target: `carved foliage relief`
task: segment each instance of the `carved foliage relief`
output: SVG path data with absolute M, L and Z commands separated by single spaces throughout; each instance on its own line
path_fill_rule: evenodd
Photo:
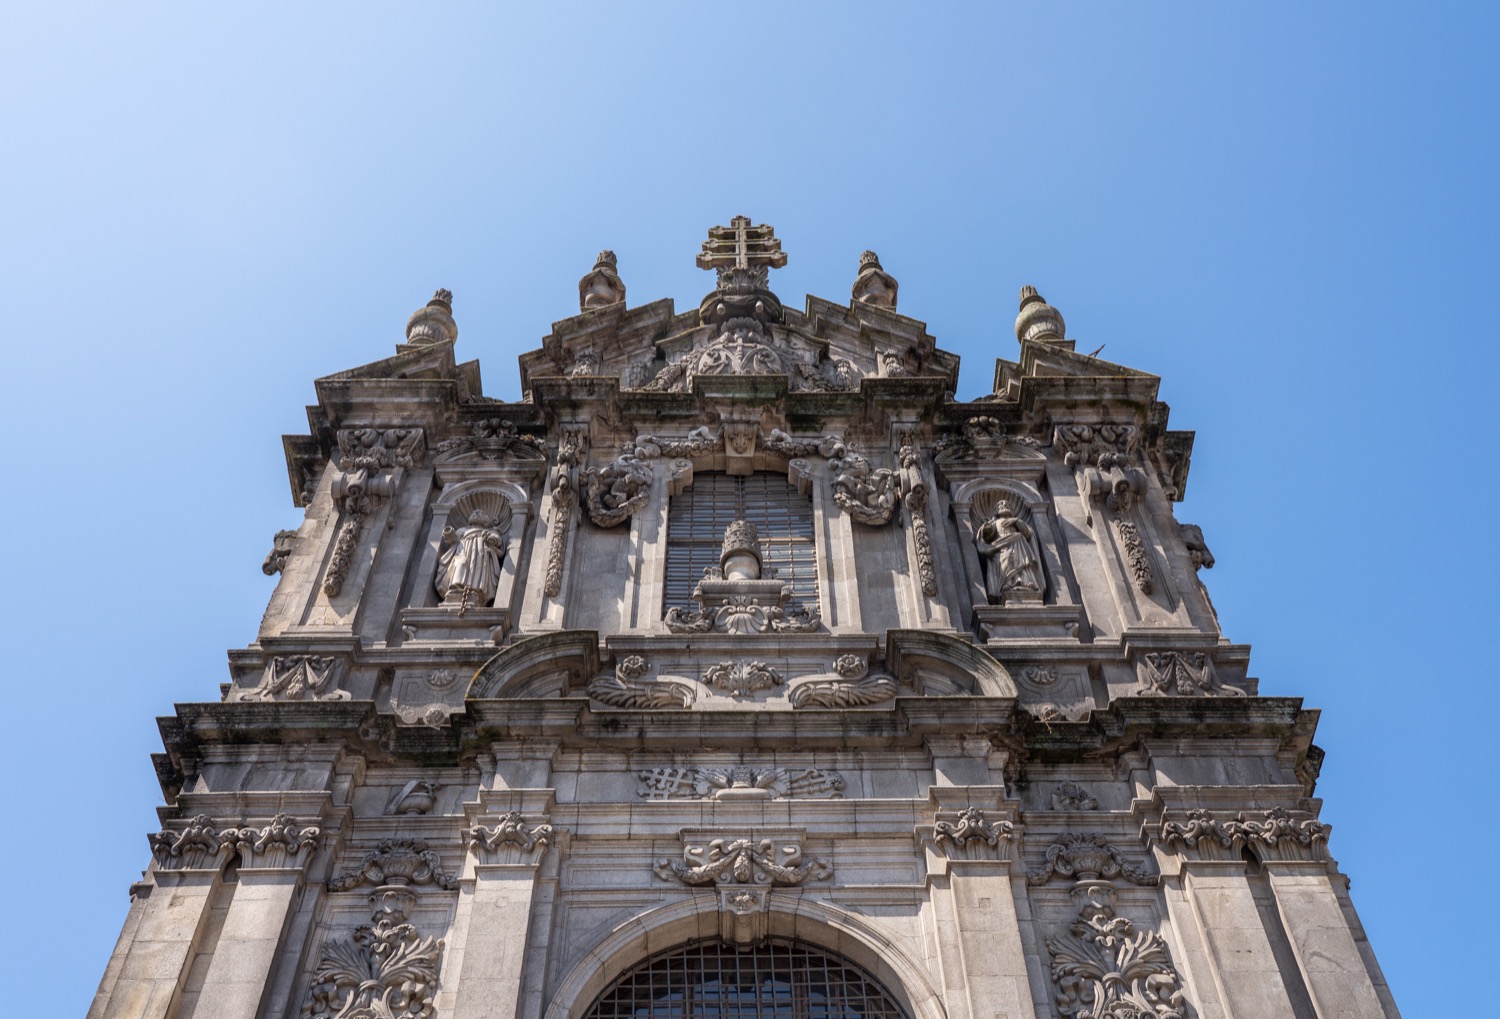
M 768 885 L 799 885 L 809 878 L 824 879 L 832 876 L 833 866 L 815 857 L 803 862 L 801 844 L 793 839 L 716 838 L 705 844 L 690 843 L 685 846 L 682 861 L 660 860 L 653 870 L 662 881 L 676 879 L 688 885 L 739 884 Z

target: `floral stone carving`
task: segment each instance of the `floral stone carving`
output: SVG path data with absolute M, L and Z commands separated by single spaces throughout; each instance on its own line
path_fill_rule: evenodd
M 1141 886 L 1156 886 L 1159 881 L 1158 876 L 1146 873 L 1127 864 L 1117 849 L 1100 833 L 1063 833 L 1046 851 L 1043 868 L 1027 872 L 1028 884 L 1037 885 L 1044 884 L 1055 876 L 1071 877 L 1081 881 L 1110 880 L 1119 877 Z
M 833 867 L 816 857 L 803 864 L 800 844 L 790 840 L 718 838 L 705 845 L 688 844 L 684 849 L 683 862 L 660 860 L 653 870 L 661 880 L 677 879 L 688 885 L 706 885 L 715 884 L 798 885 L 808 878 L 824 879 L 832 876 Z
M 1252 845 L 1264 852 L 1279 856 L 1315 855 L 1320 847 L 1326 844 L 1331 827 L 1313 818 L 1294 819 L 1285 808 L 1277 807 L 1264 811 L 1261 820 L 1246 819 L 1243 813 L 1230 820 L 1219 820 L 1203 808 L 1189 809 L 1186 821 L 1162 820 L 1159 837 L 1168 845 L 1181 845 L 1212 858 L 1226 858 L 1242 846 Z
M 780 672 L 770 667 L 765 661 L 722 662 L 707 669 L 702 677 L 708 686 L 737 698 L 782 685 L 785 681 Z
M 1051 976 L 1057 988 L 1055 1000 L 1060 1014 L 1067 1019 L 1182 1019 L 1187 1014 L 1179 975 L 1172 963 L 1168 945 L 1157 932 L 1138 929 L 1130 920 L 1116 915 L 1110 900 L 1113 891 L 1104 885 L 1089 888 L 1086 902 L 1066 934 L 1047 937 L 1046 944 L 1052 959 Z
M 680 633 L 704 633 L 716 630 L 731 634 L 750 635 L 769 632 L 808 632 L 819 627 L 820 616 L 817 608 L 786 609 L 792 590 L 791 585 L 763 575 L 758 535 L 753 523 L 737 519 L 727 527 L 721 548 L 720 566 L 708 568 L 692 594 L 699 609 L 693 610 L 674 606 L 667 611 L 663 622 L 670 631 Z
M 423 938 L 414 926 L 404 921 L 415 898 L 402 888 L 383 888 L 370 896 L 374 911 L 371 924 L 357 927 L 349 938 L 326 944 L 301 1014 L 302 1019 L 432 1019 L 443 941 L 429 937 Z
M 238 853 L 241 866 L 276 867 L 287 865 L 289 859 L 315 847 L 321 833 L 318 827 L 303 827 L 287 813 L 277 813 L 266 826 L 217 829 L 212 818 L 205 814 L 196 815 L 181 831 L 164 830 L 149 837 L 157 867 L 164 869 L 185 869 L 216 867 L 232 853 Z

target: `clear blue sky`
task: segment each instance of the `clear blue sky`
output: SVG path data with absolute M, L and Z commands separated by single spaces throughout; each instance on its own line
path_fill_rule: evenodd
M 11 830 L 3 845 L 14 920 L 12 1011 L 32 1015 L 82 1015 L 119 929 L 160 798 L 147 754 L 160 747 L 153 720 L 177 702 L 217 698 L 228 647 L 248 644 L 273 585 L 258 569 L 275 529 L 295 526 L 279 435 L 303 430 L 314 378 L 390 355 L 408 315 L 440 285 L 455 290 L 461 356 L 481 358 L 489 395 L 516 397 L 515 357 L 576 309 L 576 282 L 603 246 L 616 250 L 633 305 L 666 296 L 694 304 L 710 282 L 692 263 L 706 228 L 740 212 L 775 225 L 791 260 L 774 285 L 789 306 L 808 292 L 845 301 L 861 249 L 874 247 L 901 284 L 901 306 L 962 357 L 961 395 L 986 393 L 995 357 L 1012 355 L 1016 288 L 1030 282 L 1063 311 L 1081 349 L 1161 375 L 1174 426 L 1199 431 L 1183 519 L 1201 524 L 1219 563 L 1206 577 L 1230 638 L 1250 643 L 1262 690 L 1323 709 L 1325 819 L 1376 952 L 1408 1017 L 1472 1007 L 1491 941 L 1469 892 L 1496 854 L 1493 700 L 1495 333 L 1498 30 L 1493 5 L 1091 4 L 906 8 L 879 4 L 658 5 L 342 4 L 263 5 L 14 3 L 0 11 L 0 313 L 5 317 L 4 681 Z

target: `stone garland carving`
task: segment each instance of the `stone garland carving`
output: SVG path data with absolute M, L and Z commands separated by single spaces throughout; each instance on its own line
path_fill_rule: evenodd
M 376 848 L 365 855 L 358 866 L 329 880 L 328 889 L 335 892 L 351 890 L 363 884 L 406 886 L 432 883 L 445 890 L 455 890 L 458 885 L 458 879 L 444 870 L 438 854 L 430 849 L 424 840 L 409 838 L 395 838 L 382 841 Z
M 1167 944 L 1158 932 L 1138 929 L 1130 920 L 1116 915 L 1111 901 L 1113 890 L 1104 885 L 1088 889 L 1087 900 L 1065 935 L 1048 936 L 1045 943 L 1052 958 L 1051 976 L 1058 989 L 1055 998 L 1060 1015 L 1068 1019 L 1184 1019 L 1186 1012 L 1180 977 L 1172 963 Z
M 812 364 L 800 361 L 794 363 L 795 378 L 792 391 L 813 392 L 849 392 L 856 388 L 855 366 L 851 362 L 841 357 Z
M 803 458 L 815 455 L 830 456 L 840 441 L 837 437 L 829 435 L 809 440 L 795 439 L 783 430 L 773 427 L 769 437 L 761 436 L 760 445 L 764 448 L 790 458 Z
M 561 435 L 556 462 L 548 480 L 552 495 L 552 518 L 549 530 L 549 543 L 544 588 L 545 594 L 554 598 L 560 593 L 563 569 L 570 535 L 572 516 L 578 505 L 577 476 L 577 465 L 582 452 L 583 435 L 580 430 L 566 429 Z
M 686 708 L 696 699 L 696 691 L 686 684 L 659 680 L 651 681 L 643 679 L 651 667 L 641 655 L 629 655 L 619 660 L 613 677 L 598 677 L 590 683 L 586 690 L 587 696 L 612 707 L 635 708 Z
M 338 676 L 341 659 L 332 656 L 294 655 L 273 657 L 267 664 L 261 684 L 251 689 L 231 689 L 227 699 L 231 702 L 284 701 L 337 701 L 350 700 L 351 694 L 338 688 Z
M 785 680 L 781 673 L 763 661 L 755 660 L 725 661 L 706 669 L 702 679 L 708 686 L 736 698 L 744 697 L 756 692 L 773 688 L 784 684 Z
M 1211 657 L 1203 652 L 1166 651 L 1145 653 L 1138 661 L 1138 683 L 1137 696 L 1245 696 L 1245 690 L 1221 683 L 1217 677 Z
M 688 458 L 710 454 L 723 448 L 724 440 L 723 430 L 717 433 L 713 432 L 706 426 L 700 426 L 690 430 L 683 440 L 663 438 L 648 434 L 638 435 L 635 441 L 635 452 L 638 457 L 647 460 L 666 458 Z
M 273 539 L 273 547 L 264 560 L 261 568 L 263 573 L 268 576 L 273 576 L 282 572 L 291 553 L 298 532 L 293 530 L 278 530 Z
M 1160 829 L 1160 838 L 1169 846 L 1176 844 L 1202 851 L 1214 846 L 1229 851 L 1248 844 L 1258 844 L 1263 848 L 1294 847 L 1315 851 L 1314 847 L 1326 844 L 1331 827 L 1310 817 L 1295 821 L 1285 808 L 1277 807 L 1264 811 L 1262 820 L 1246 820 L 1243 813 L 1228 821 L 1217 820 L 1207 810 L 1200 808 L 1189 809 L 1186 822 L 1163 820 Z
M 150 836 L 149 840 L 156 865 L 163 869 L 190 869 L 217 866 L 233 852 L 238 852 L 242 864 L 249 866 L 283 866 L 289 857 L 296 857 L 302 850 L 314 848 L 321 833 L 318 827 L 302 827 L 288 814 L 278 812 L 266 826 L 217 829 L 212 818 L 205 814 L 196 815 L 181 831 L 164 830 Z
M 1026 876 L 1029 885 L 1043 885 L 1054 876 L 1071 877 L 1080 881 L 1109 880 L 1120 877 L 1142 886 L 1156 886 L 1159 881 L 1158 876 L 1144 872 L 1126 863 L 1118 850 L 1100 833 L 1064 833 L 1046 850 L 1043 867 L 1028 872 Z
M 434 1001 L 444 941 L 430 937 L 423 938 L 414 926 L 404 921 L 416 898 L 404 888 L 386 887 L 369 896 L 374 909 L 371 924 L 357 927 L 349 938 L 327 943 L 315 972 L 300 1019 L 433 1019 Z
M 1051 809 L 1058 811 L 1092 811 L 1098 808 L 1098 800 L 1076 782 L 1066 781 L 1059 784 L 1053 791 L 1050 798 Z
M 866 458 L 848 448 L 844 442 L 837 442 L 830 451 L 828 462 L 832 475 L 833 500 L 853 519 L 868 526 L 880 526 L 890 522 L 901 493 L 900 476 L 897 471 L 886 468 L 873 469 Z
M 689 885 L 734 884 L 777 885 L 799 885 L 810 877 L 821 880 L 831 877 L 833 870 L 831 865 L 817 858 L 802 862 L 801 846 L 796 841 L 746 838 L 718 838 L 705 845 L 688 844 L 684 849 L 683 862 L 662 859 L 652 868 L 659 879 L 667 880 L 677 879 Z
M 934 825 L 934 841 L 940 846 L 961 850 L 973 843 L 982 843 L 995 848 L 1002 838 L 1008 840 L 1014 837 L 1014 824 L 1007 820 L 989 821 L 981 809 L 973 807 L 961 810 L 956 821 L 938 820 Z
M 356 428 L 339 430 L 337 440 L 340 452 L 339 473 L 333 481 L 332 494 L 342 516 L 322 588 L 329 597 L 338 596 L 352 564 L 365 517 L 372 511 L 377 501 L 394 494 L 394 481 L 383 472 L 396 468 L 415 467 L 421 460 L 425 436 L 422 428 Z
M 622 451 L 613 461 L 601 468 L 588 470 L 585 474 L 585 501 L 590 517 L 597 526 L 608 528 L 622 523 L 637 511 L 649 498 L 652 479 L 652 467 L 643 460 L 633 443 Z
M 493 828 L 477 824 L 466 833 L 466 841 L 476 853 L 481 849 L 497 853 L 502 846 L 514 845 L 524 852 L 538 851 L 538 855 L 544 853 L 550 844 L 554 830 L 551 824 L 543 823 L 528 826 L 520 812 L 512 811 L 501 816 L 497 824 Z
M 644 770 L 639 773 L 639 796 L 649 799 L 711 799 L 716 800 L 806 798 L 842 799 L 847 783 L 840 772 L 821 769 L 793 769 L 769 766 L 736 765 L 727 767 L 667 766 Z
M 920 469 L 920 458 L 914 430 L 902 429 L 898 454 L 901 470 L 902 492 L 905 499 L 911 523 L 918 575 L 923 593 L 929 597 L 937 595 L 937 585 L 934 553 L 928 522 L 929 491 Z
M 898 690 L 897 682 L 888 675 L 869 675 L 869 664 L 862 655 L 847 654 L 839 657 L 834 664 L 834 671 L 842 678 L 838 680 L 812 680 L 798 684 L 789 692 L 789 700 L 793 707 L 848 707 L 883 702 L 895 697 Z
M 1135 524 L 1116 513 L 1112 519 L 1112 523 L 1126 551 L 1127 559 L 1133 578 L 1142 593 L 1149 594 L 1153 593 L 1154 585 L 1150 564 L 1138 529 Z

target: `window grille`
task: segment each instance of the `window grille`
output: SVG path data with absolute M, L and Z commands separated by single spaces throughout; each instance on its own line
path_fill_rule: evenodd
M 816 606 L 818 593 L 812 502 L 782 476 L 765 472 L 744 476 L 710 473 L 698 474 L 691 485 L 671 501 L 668 520 L 665 606 L 690 606 L 694 588 L 708 567 L 718 567 L 725 528 L 739 518 L 757 525 L 764 568 L 776 569 L 775 578 L 792 585 L 791 602 Z
M 584 1019 L 906 1019 L 904 1012 L 889 993 L 875 978 L 851 962 L 803 942 L 774 938 L 746 952 L 719 940 L 697 942 L 665 952 L 634 967 L 609 986 L 586 1014 Z

